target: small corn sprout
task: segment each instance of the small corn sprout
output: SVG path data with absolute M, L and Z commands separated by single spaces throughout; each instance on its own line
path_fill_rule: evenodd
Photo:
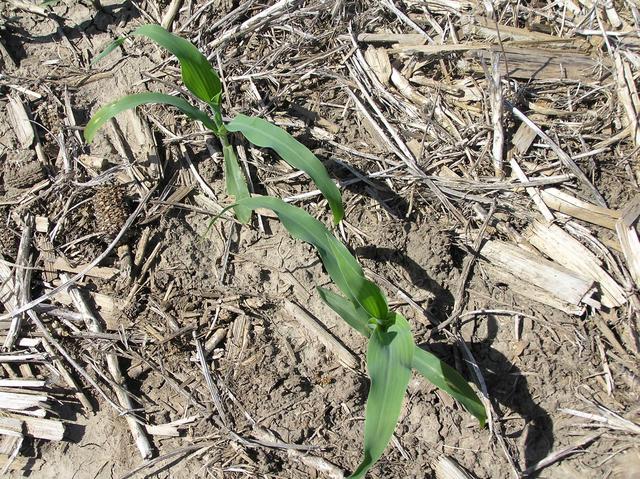
M 227 138 L 227 132 L 240 132 L 255 146 L 272 148 L 287 162 L 310 176 L 327 199 L 336 224 L 342 219 L 344 212 L 339 190 L 329 177 L 322 163 L 303 145 L 282 129 L 260 118 L 238 115 L 226 125 L 222 119 L 220 104 L 222 92 L 220 79 L 204 56 L 189 42 L 168 32 L 158 25 L 144 25 L 132 34 L 146 36 L 173 53 L 179 59 L 184 85 L 210 108 L 212 116 L 181 98 L 158 93 L 142 93 L 127 96 L 100 108 L 85 127 L 84 135 L 90 142 L 98 129 L 108 120 L 124 110 L 144 104 L 161 103 L 176 107 L 191 118 L 200 121 L 217 135 L 223 148 L 227 191 L 236 201 L 231 207 L 240 221 L 246 223 L 250 220 L 252 211 L 258 208 L 272 209 L 293 237 L 311 244 L 315 247 L 330 277 L 344 296 L 323 288 L 318 288 L 319 296 L 350 326 L 368 338 L 367 366 L 371 384 L 366 405 L 364 436 L 364 458 L 350 479 L 362 478 L 381 456 L 389 442 L 398 421 L 405 392 L 414 369 L 457 400 L 484 425 L 486 418 L 484 407 L 471 387 L 458 373 L 435 356 L 415 345 L 408 321 L 400 314 L 389 310 L 386 298 L 378 286 L 366 278 L 359 263 L 346 247 L 323 224 L 301 209 L 274 197 L 260 196 L 251 197 L 234 151 Z M 99 56 L 95 62 L 122 43 L 123 39 L 118 39 Z
M 224 159 L 227 193 L 235 198 L 237 204 L 234 208 L 237 219 L 243 223 L 249 223 L 251 211 L 241 205 L 240 201 L 250 196 L 245 178 L 239 165 L 234 149 L 229 142 L 227 132 L 240 132 L 253 144 L 259 147 L 271 148 L 284 160 L 292 166 L 305 172 L 311 177 L 328 201 L 333 213 L 334 222 L 338 223 L 344 215 L 340 192 L 336 185 L 330 178 L 324 166 L 313 153 L 284 130 L 261 118 L 238 115 L 228 123 L 223 123 L 221 109 L 222 85 L 220 79 L 204 55 L 190 42 L 169 32 L 159 25 L 150 24 L 139 27 L 131 35 L 144 36 L 154 41 L 175 55 L 180 63 L 183 82 L 190 92 L 210 108 L 212 115 L 194 106 L 182 98 L 160 93 L 149 92 L 129 95 L 105 105 L 97 111 L 86 126 L 84 132 L 85 139 L 90 143 L 97 131 L 104 123 L 121 112 L 145 104 L 159 103 L 174 106 L 191 118 L 199 121 L 216 134 L 222 145 Z M 124 38 L 119 38 L 106 48 L 93 62 L 97 62 L 124 42 Z

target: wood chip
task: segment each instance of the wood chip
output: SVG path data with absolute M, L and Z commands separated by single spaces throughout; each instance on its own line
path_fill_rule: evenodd
M 23 433 L 28 437 L 50 440 L 59 441 L 64 438 L 65 428 L 64 423 L 59 420 L 38 418 L 22 416 L 19 418 L 15 416 L 0 416 L 0 428 L 6 428 L 18 432 Z
M 622 216 L 619 211 L 599 206 L 579 199 L 557 188 L 550 187 L 539 191 L 544 202 L 549 208 L 577 219 L 601 226 L 613 230 L 617 220 Z
M 604 269 L 600 260 L 580 242 L 556 224 L 546 224 L 536 219 L 527 229 L 522 236 L 539 250 L 559 264 L 567 268 L 576 274 L 597 282 L 600 286 L 601 292 L 601 303 L 608 308 L 619 307 L 627 302 L 624 290 Z
M 516 292 L 534 300 L 572 314 L 581 314 L 583 310 L 581 304 L 584 298 L 590 296 L 593 290 L 593 281 L 583 277 L 559 265 L 509 243 L 495 240 L 489 240 L 484 243 L 480 251 L 481 258 L 495 267 L 490 269 L 494 276 L 499 282 L 503 282 Z

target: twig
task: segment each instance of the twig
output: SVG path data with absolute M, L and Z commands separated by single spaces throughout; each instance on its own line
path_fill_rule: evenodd
M 197 337 L 197 334 L 194 330 L 193 336 L 196 347 L 197 355 L 205 381 L 209 389 L 212 400 L 223 424 L 227 427 L 228 421 L 223 405 L 219 389 L 213 381 L 207 364 L 205 355 L 201 344 Z
M 164 28 L 168 30 L 172 30 L 172 26 L 175 18 L 182 4 L 183 0 L 172 0 L 163 17 L 161 24 Z
M 120 404 L 127 412 L 125 418 L 131 431 L 133 437 L 143 459 L 149 459 L 152 455 L 152 449 L 143 426 L 139 422 L 135 420 L 130 411 L 134 410 L 134 405 L 129 394 L 127 393 L 125 382 L 118 363 L 118 356 L 114 353 L 107 353 L 106 356 L 107 367 L 114 381 L 119 386 L 113 389 Z M 70 286 L 68 290 L 76 309 L 82 314 L 87 324 L 89 330 L 95 333 L 104 333 L 103 327 L 79 289 L 74 286 Z M 62 274 L 61 279 L 67 282 L 69 276 Z

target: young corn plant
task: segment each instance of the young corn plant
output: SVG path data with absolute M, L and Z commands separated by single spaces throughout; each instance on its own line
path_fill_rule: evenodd
M 362 478 L 381 456 L 389 442 L 398 421 L 404 396 L 413 370 L 417 371 L 433 384 L 449 394 L 461 403 L 467 411 L 477 418 L 482 428 L 486 420 L 485 408 L 473 390 L 460 374 L 429 352 L 417 346 L 414 341 L 408 321 L 401 314 L 389 310 L 386 298 L 378 286 L 366 278 L 359 263 L 342 242 L 337 239 L 324 225 L 300 208 L 286 203 L 278 198 L 263 196 L 242 199 L 238 204 L 248 209 L 265 208 L 274 211 L 283 225 L 294 238 L 307 242 L 315 247 L 329 276 L 343 295 L 321 287 L 316 288 L 323 301 L 349 325 L 368 339 L 366 360 L 368 373 L 371 382 L 366 404 L 364 434 L 364 458 L 349 479 Z
M 227 123 L 223 122 L 221 109 L 222 85 L 219 77 L 203 54 L 190 42 L 169 32 L 159 25 L 149 24 L 138 28 L 130 35 L 147 37 L 166 49 L 176 56 L 180 64 L 183 83 L 192 94 L 204 103 L 210 112 L 198 108 L 182 98 L 161 93 L 148 92 L 129 95 L 102 106 L 93 116 L 84 129 L 84 135 L 87 142 L 91 142 L 99 128 L 107 121 L 123 111 L 145 104 L 166 104 L 177 108 L 189 117 L 200 122 L 217 136 L 222 146 L 227 193 L 235 198 L 236 204 L 234 211 L 237 218 L 241 223 L 249 223 L 252 213 L 240 201 L 250 196 L 246 180 L 238 163 L 235 151 L 228 138 L 228 132 L 240 132 L 251 143 L 259 147 L 272 149 L 284 160 L 292 166 L 308 174 L 326 198 L 333 213 L 333 218 L 336 225 L 344 215 L 340 192 L 336 185 L 330 178 L 324 166 L 312 152 L 283 129 L 259 117 L 251 117 L 240 114 Z M 119 38 L 106 48 L 93 62 L 97 62 L 124 42 L 125 38 Z
M 291 235 L 314 246 L 332 280 L 343 295 L 318 287 L 319 295 L 344 321 L 368 339 L 367 368 L 371 383 L 366 405 L 364 436 L 364 457 L 350 479 L 362 478 L 381 456 L 390 440 L 398 421 L 404 396 L 413 370 L 417 371 L 436 386 L 450 394 L 484 425 L 486 418 L 484 407 L 471 387 L 457 372 L 432 354 L 416 346 L 408 322 L 401 314 L 389 310 L 386 298 L 378 286 L 366 278 L 359 263 L 344 245 L 321 223 L 303 210 L 274 197 L 249 195 L 247 184 L 227 135 L 228 132 L 240 132 L 255 146 L 273 148 L 286 162 L 310 175 L 327 199 L 332 210 L 334 223 L 338 223 L 344 214 L 340 193 L 320 161 L 303 145 L 282 129 L 260 118 L 238 115 L 228 123 L 223 123 L 220 105 L 222 91 L 220 79 L 204 56 L 189 42 L 168 32 L 158 25 L 144 25 L 132 34 L 146 36 L 167 49 L 179 59 L 184 85 L 211 110 L 211 115 L 181 98 L 159 93 L 142 93 L 127 96 L 104 106 L 97 111 L 85 128 L 85 138 L 90 142 L 99 128 L 108 120 L 124 110 L 151 103 L 162 103 L 176 107 L 192 119 L 199 121 L 216 134 L 222 145 L 224 159 L 227 193 L 236 200 L 232 207 L 237 217 L 243 223 L 249 222 L 253 210 L 260 208 L 272 209 Z M 117 47 L 125 39 L 118 39 L 99 56 L 95 62 Z

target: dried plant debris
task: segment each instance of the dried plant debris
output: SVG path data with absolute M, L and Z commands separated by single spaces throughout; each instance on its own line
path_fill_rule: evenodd
M 4 183 L 7 188 L 22 189 L 29 188 L 46 179 L 47 175 L 44 166 L 38 161 L 29 161 L 25 163 L 18 163 L 8 164 L 5 169 L 4 176 Z
M 8 208 L 0 208 L 0 254 L 6 258 L 6 259 L 13 260 L 17 257 L 18 249 L 19 239 L 10 222 L 8 212 Z
M 96 222 L 96 227 L 98 232 L 104 234 L 104 238 L 108 240 L 113 240 L 122 228 L 129 217 L 130 212 L 126 198 L 124 187 L 117 185 L 102 186 L 97 188 L 92 200 Z

